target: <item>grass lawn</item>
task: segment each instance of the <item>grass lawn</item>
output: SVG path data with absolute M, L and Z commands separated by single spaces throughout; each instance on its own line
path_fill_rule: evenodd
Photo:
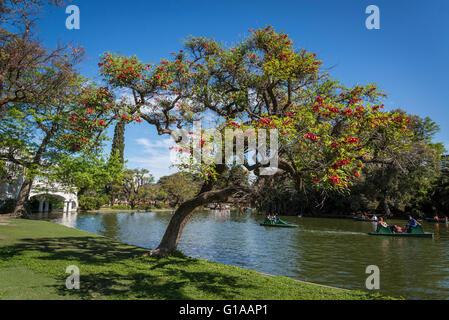
M 207 300 L 224 299 L 287 299 L 291 300 L 312 299 L 381 299 L 382 297 L 363 292 L 351 291 L 305 283 L 285 277 L 277 277 L 262 275 L 258 272 L 187 257 L 180 254 L 166 258 L 142 257 L 149 250 L 120 243 L 101 236 L 43 221 L 0 218 L 0 299 L 203 299 Z M 70 275 L 64 272 L 69 265 L 77 265 L 80 270 L 80 290 L 68 290 L 65 285 L 66 278 Z

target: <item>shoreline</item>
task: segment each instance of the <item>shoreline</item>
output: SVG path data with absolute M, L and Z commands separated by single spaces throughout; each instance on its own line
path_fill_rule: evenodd
M 94 210 L 78 211 L 81 213 L 117 213 L 124 212 L 122 213 L 142 212 L 171 212 L 171 213 L 175 210 L 173 209 L 153 209 L 149 210 L 141 209 L 112 209 L 106 208 L 104 209 Z
M 7 258 L 0 261 L 0 279 L 9 279 L 6 284 L 0 280 L 0 289 L 7 291 L 3 298 L 31 297 L 41 299 L 157 299 L 202 299 L 285 300 L 321 300 L 325 299 L 338 300 L 378 300 L 391 298 L 368 292 L 345 289 L 307 282 L 283 276 L 267 275 L 254 270 L 188 257 L 180 253 L 164 258 L 142 257 L 149 249 L 133 246 L 91 233 L 44 221 L 9 218 L 0 225 L 0 252 Z M 61 280 L 68 276 L 64 273 L 67 264 L 80 266 L 83 290 L 68 291 Z M 29 292 L 29 285 L 22 282 L 24 278 L 41 283 Z M 46 288 L 42 293 L 41 286 Z

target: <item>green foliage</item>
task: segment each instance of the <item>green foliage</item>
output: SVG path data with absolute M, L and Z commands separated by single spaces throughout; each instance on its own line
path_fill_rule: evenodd
M 169 203 L 171 207 L 177 207 L 183 202 L 193 197 L 198 193 L 200 186 L 200 182 L 194 175 L 187 173 L 176 173 L 171 175 L 162 177 L 158 180 L 157 186 L 161 192 L 158 195 L 163 202 Z
M 288 208 L 297 208 L 302 214 L 345 214 L 375 212 L 379 214 L 392 215 L 399 215 L 412 214 L 418 216 L 428 215 L 432 216 L 437 212 L 443 212 L 444 202 L 444 173 L 441 175 L 441 153 L 444 149 L 435 146 L 441 145 L 432 142 L 434 134 L 439 130 L 438 126 L 428 118 L 423 119 L 415 115 L 408 115 L 407 118 L 412 120 L 408 127 L 414 134 L 409 142 L 409 147 L 396 157 L 394 161 L 382 163 L 367 163 L 360 172 L 360 176 L 344 195 L 334 192 L 323 193 L 320 189 L 315 190 L 307 188 L 302 192 L 295 192 L 291 187 L 292 182 L 287 177 L 266 181 L 258 193 L 259 203 L 261 209 L 274 208 L 284 214 L 295 214 L 294 209 L 292 213 Z M 397 109 L 396 114 L 404 115 L 403 111 Z M 379 131 L 378 135 L 382 137 L 383 133 Z M 431 129 L 427 129 L 430 123 Z
M 442 216 L 448 216 L 449 210 L 449 168 L 441 171 L 442 172 L 437 182 L 436 182 L 432 191 L 431 199 L 438 213 Z
M 101 206 L 102 206 L 108 203 L 108 198 L 106 195 L 100 196 L 92 196 L 82 195 L 78 198 L 79 202 L 79 205 L 81 210 L 97 210 L 101 208 Z
M 75 187 L 78 189 L 78 194 L 81 195 L 89 191 L 92 191 L 100 194 L 104 192 L 105 186 L 114 181 L 119 181 L 123 178 L 122 169 L 122 164 L 117 156 L 111 158 L 107 160 L 100 154 L 89 153 L 85 153 L 77 157 L 73 157 L 68 155 L 61 155 L 59 159 L 57 167 L 53 167 L 51 171 L 52 175 L 52 179 L 62 182 L 67 185 Z
M 147 169 L 126 169 L 123 173 L 123 184 L 121 188 L 121 194 L 128 203 L 133 210 L 137 204 L 144 201 L 147 196 L 147 187 L 152 183 L 154 179 Z
M 111 157 L 117 156 L 119 161 L 123 164 L 124 164 L 124 159 L 125 137 L 125 131 L 126 121 L 125 119 L 121 119 L 121 120 L 117 122 L 114 129 L 114 133 L 111 150 Z

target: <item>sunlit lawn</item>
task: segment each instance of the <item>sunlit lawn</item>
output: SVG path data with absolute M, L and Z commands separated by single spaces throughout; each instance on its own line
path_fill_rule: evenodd
M 17 219 L 2 219 L 0 226 L 0 299 L 208 299 L 380 299 L 380 296 L 362 292 L 337 289 L 300 282 L 286 277 L 275 277 L 263 275 L 254 271 L 191 258 L 179 254 L 165 258 L 141 257 L 149 250 L 120 243 L 100 236 L 48 222 Z M 69 275 L 65 273 L 66 267 L 75 264 L 80 270 L 80 290 L 68 290 L 65 285 L 66 279 Z

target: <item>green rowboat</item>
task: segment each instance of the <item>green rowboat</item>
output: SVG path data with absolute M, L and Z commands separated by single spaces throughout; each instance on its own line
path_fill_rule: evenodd
M 410 228 L 408 232 L 400 233 L 396 233 L 392 232 L 390 228 L 386 227 L 382 227 L 381 225 L 378 225 L 377 231 L 368 233 L 368 235 L 383 236 L 404 237 L 410 237 L 429 238 L 433 238 L 434 234 L 432 233 L 426 233 L 421 226 L 413 227 Z
M 297 227 L 297 225 L 291 224 L 288 223 L 280 219 L 279 218 L 276 222 L 272 220 L 270 220 L 266 218 L 264 222 L 264 223 L 259 224 L 262 226 L 273 227 L 291 227 L 289 228 Z

